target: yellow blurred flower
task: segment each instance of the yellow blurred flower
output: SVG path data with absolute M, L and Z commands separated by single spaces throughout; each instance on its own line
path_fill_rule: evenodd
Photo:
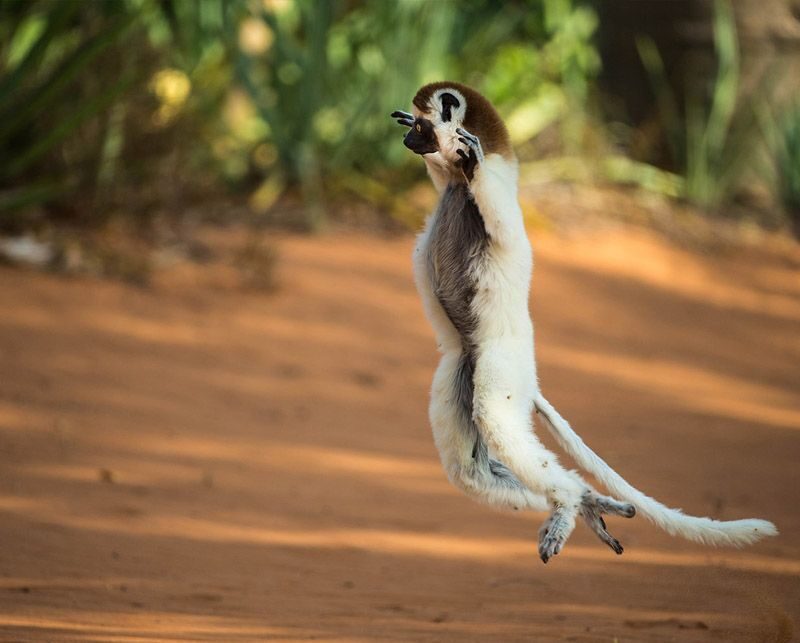
M 245 53 L 251 56 L 260 55 L 268 51 L 274 39 L 273 32 L 263 20 L 254 17 L 250 17 L 243 20 L 239 29 L 239 47 Z
M 159 71 L 155 74 L 150 84 L 151 89 L 156 95 L 162 103 L 175 106 L 181 106 L 186 100 L 191 90 L 191 82 L 184 72 L 171 68 L 167 68 Z
M 191 91 L 191 81 L 185 73 L 177 69 L 165 68 L 155 73 L 149 84 L 151 90 L 159 100 L 160 105 L 153 117 L 154 124 L 158 126 L 166 125 L 176 117 L 185 103 Z

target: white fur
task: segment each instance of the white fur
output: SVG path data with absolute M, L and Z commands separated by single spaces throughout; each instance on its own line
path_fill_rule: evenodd
M 527 307 L 532 257 L 516 197 L 516 168 L 497 154 L 488 155 L 473 180 L 475 198 L 484 216 L 487 232 L 499 242 L 492 244 L 493 259 L 477 278 L 478 290 L 474 305 L 479 321 L 479 348 L 474 379 L 474 417 L 489 448 L 535 495 L 521 499 L 494 496 L 468 478 L 472 445 L 458 427 L 459 413 L 449 393 L 462 349 L 459 337 L 430 287 L 425 256 L 425 250 L 433 222 L 432 216 L 419 238 L 414 253 L 415 278 L 425 311 L 435 331 L 442 358 L 434 378 L 429 412 L 435 441 L 448 476 L 455 485 L 482 500 L 495 504 L 540 510 L 555 504 L 577 508 L 587 486 L 577 475 L 562 468 L 554 455 L 543 447 L 532 431 L 533 399 L 537 391 L 532 329 Z M 424 157 L 430 174 L 435 177 L 443 172 L 442 159 L 430 154 Z M 501 197 L 488 203 L 483 195 L 496 193 Z
M 637 510 L 667 532 L 708 544 L 747 544 L 778 532 L 770 522 L 755 519 L 726 522 L 688 516 L 667 507 L 632 487 L 587 447 L 539 391 L 534 355 L 533 327 L 528 308 L 532 255 L 517 197 L 517 165 L 497 154 L 489 154 L 476 169 L 470 188 L 491 240 L 488 260 L 476 275 L 477 289 L 472 308 L 478 320 L 476 335 L 478 348 L 474 376 L 474 419 L 491 452 L 519 478 L 530 492 L 498 491 L 487 478 L 478 476 L 470 469 L 472 444 L 458 427 L 459 413 L 450 393 L 462 348 L 460 338 L 431 289 L 425 255 L 434 217 L 430 217 L 423 232 L 419 235 L 414 254 L 415 279 L 427 316 L 433 326 L 442 357 L 433 380 L 429 413 L 436 445 L 450 481 L 469 494 L 494 506 L 541 510 L 548 506 L 565 508 L 570 532 L 584 492 L 592 488 L 575 472 L 562 468 L 554 454 L 545 448 L 533 432 L 532 412 L 537 409 L 563 449 L 613 493 L 636 506 Z M 438 116 L 438 97 L 426 117 L 434 121 L 441 152 L 424 156 L 428 172 L 440 194 L 449 182 L 459 145 L 455 131 L 464 116 L 460 113 L 446 124 Z

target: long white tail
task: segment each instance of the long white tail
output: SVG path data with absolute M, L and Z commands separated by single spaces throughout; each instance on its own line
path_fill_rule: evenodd
M 584 469 L 595 477 L 613 494 L 635 506 L 638 512 L 671 535 L 676 535 L 705 544 L 742 546 L 753 543 L 764 537 L 777 535 L 778 531 L 773 523 L 759 519 L 745 519 L 725 522 L 703 517 L 687 516 L 677 509 L 670 508 L 634 488 L 618 474 L 601 458 L 590 449 L 540 392 L 536 397 L 535 405 L 545 424 L 562 448 Z

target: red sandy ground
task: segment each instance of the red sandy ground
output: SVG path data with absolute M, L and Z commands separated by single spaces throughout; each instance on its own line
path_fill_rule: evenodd
M 213 279 L 189 268 L 167 271 L 150 289 L 0 268 L 0 639 L 4 641 L 138 641 L 381 640 L 418 641 L 790 641 L 800 616 L 800 385 L 800 257 L 793 251 L 708 257 L 684 251 L 644 233 L 605 233 L 576 239 L 538 238 L 533 303 L 542 389 L 592 446 L 639 488 L 691 513 L 727 518 L 758 516 L 775 520 L 783 535 L 745 550 L 716 550 L 670 538 L 640 519 L 608 521 L 627 551 L 618 558 L 580 525 L 562 553 L 545 567 L 536 556 L 536 533 L 544 515 L 499 514 L 460 495 L 443 477 L 427 426 L 427 391 L 436 360 L 433 340 L 413 288 L 409 261 L 412 239 L 345 235 L 281 239 L 277 293 L 247 292 L 230 286 L 223 270 Z

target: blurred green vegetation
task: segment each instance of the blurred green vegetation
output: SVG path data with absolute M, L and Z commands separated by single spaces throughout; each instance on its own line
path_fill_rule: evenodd
M 682 109 L 666 78 L 664 64 L 654 42 L 648 38 L 640 38 L 637 44 L 641 58 L 650 76 L 660 116 L 666 132 L 669 147 L 680 174 L 684 177 L 682 194 L 685 198 L 703 208 L 717 209 L 733 200 L 743 175 L 747 170 L 747 156 L 751 153 L 758 130 L 754 122 L 754 113 L 740 94 L 740 55 L 733 9 L 727 0 L 715 0 L 713 26 L 714 46 L 717 62 L 717 72 L 710 84 L 702 83 L 689 88 Z
M 421 214 L 401 196 L 422 177 L 422 165 L 401 145 L 402 133 L 387 115 L 396 108 L 407 108 L 416 89 L 425 82 L 449 77 L 481 88 L 506 119 L 526 176 L 627 183 L 716 210 L 735 199 L 746 170 L 752 137 L 769 130 L 777 194 L 790 210 L 797 211 L 798 117 L 777 116 L 770 127 L 758 128 L 739 91 L 738 41 L 729 2 L 717 0 L 714 31 L 718 73 L 682 103 L 666 83 L 657 46 L 643 38 L 639 51 L 653 81 L 654 102 L 674 163 L 663 169 L 626 155 L 604 117 L 596 81 L 602 63 L 594 41 L 599 22 L 597 9 L 580 0 L 369 1 L 365 0 L 1 0 L 0 15 L 0 228 L 11 231 L 54 222 L 91 226 L 120 214 L 144 222 L 158 215 L 177 215 L 225 200 L 239 202 L 258 218 L 284 212 L 283 221 L 309 229 L 321 227 L 340 201 L 362 201 L 411 225 Z
M 796 236 L 800 239 L 800 102 L 796 99 L 785 108 L 780 116 L 775 116 L 765 102 L 760 103 L 763 129 L 767 140 L 776 191 L 786 211 Z

